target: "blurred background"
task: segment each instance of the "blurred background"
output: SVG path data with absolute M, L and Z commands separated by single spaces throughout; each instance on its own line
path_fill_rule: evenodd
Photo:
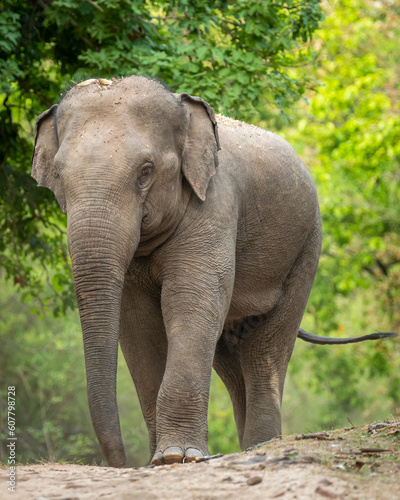
M 380 331 L 400 331 L 400 57 L 400 3 L 396 0 L 266 1 L 150 0 L 0 0 L 0 409 L 2 438 L 6 431 L 6 387 L 15 385 L 17 393 L 17 460 L 22 463 L 49 460 L 101 464 L 102 457 L 91 423 L 87 404 L 82 341 L 66 243 L 66 222 L 51 191 L 38 187 L 30 176 L 35 118 L 59 99 L 79 80 L 95 77 L 111 78 L 139 74 L 157 78 L 171 90 L 204 97 L 217 112 L 273 130 L 289 141 L 309 168 L 317 184 L 323 221 L 324 239 L 321 260 L 302 327 L 310 332 L 331 336 L 355 336 Z M 283 434 L 312 432 L 400 417 L 400 338 L 346 346 L 314 346 L 298 340 L 289 367 L 283 402 Z M 147 432 L 123 356 L 119 356 L 118 397 L 122 430 L 130 466 L 144 465 L 148 459 Z M 221 381 L 213 374 L 209 412 L 210 453 L 238 451 L 239 447 L 229 398 Z M 0 449 L 0 459 L 7 457 L 4 439 Z

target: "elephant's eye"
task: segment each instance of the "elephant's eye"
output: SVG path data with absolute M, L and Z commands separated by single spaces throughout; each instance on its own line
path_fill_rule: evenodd
M 152 170 L 151 166 L 147 165 L 148 166 L 143 167 L 141 173 L 141 177 L 144 178 L 148 177 L 151 174 Z
M 138 180 L 138 185 L 143 188 L 147 185 L 152 173 L 152 165 L 147 164 L 142 167 Z

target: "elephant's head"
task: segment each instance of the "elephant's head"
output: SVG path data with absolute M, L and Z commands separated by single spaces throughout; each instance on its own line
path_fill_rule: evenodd
M 218 138 L 214 111 L 202 100 L 185 94 L 173 95 L 157 82 L 141 77 L 129 77 L 104 86 L 95 81 L 87 85 L 78 85 L 70 90 L 59 105 L 54 105 L 37 118 L 32 174 L 39 184 L 53 190 L 63 212 L 68 214 L 68 242 L 83 332 L 89 403 L 94 428 L 108 463 L 113 466 L 124 466 L 125 456 L 120 432 L 116 396 L 116 376 L 120 302 L 125 274 L 134 256 L 147 255 L 171 235 L 182 217 L 191 193 L 204 202 L 208 185 L 217 165 Z

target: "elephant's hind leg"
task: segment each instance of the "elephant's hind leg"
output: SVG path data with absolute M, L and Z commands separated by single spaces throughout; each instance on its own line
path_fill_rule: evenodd
M 311 289 L 318 262 L 321 235 L 319 219 L 315 225 L 285 281 L 283 287 L 283 296 L 278 304 L 253 331 L 251 335 L 247 335 L 240 346 L 241 361 L 246 390 L 246 421 L 242 449 L 281 435 L 281 405 L 284 382 L 288 365 L 297 336 L 298 331 Z
M 246 399 L 245 384 L 239 355 L 237 347 L 227 343 L 223 336 L 221 337 L 217 344 L 214 360 L 214 368 L 226 387 L 231 398 L 233 406 L 235 420 L 237 428 L 240 446 L 242 447 L 243 435 L 244 435 L 246 415 Z
M 266 321 L 256 328 L 251 338 L 244 340 L 241 346 L 242 365 L 246 391 L 246 421 L 244 433 L 241 443 L 242 449 L 281 436 L 281 404 L 284 381 L 291 350 L 295 340 L 293 332 L 296 327 L 275 330 L 277 324 Z M 279 336 L 286 337 L 284 346 Z
M 121 309 L 120 334 L 119 339 L 122 351 L 136 388 L 144 418 L 148 429 L 150 445 L 150 457 L 155 453 L 157 440 L 156 429 L 156 406 L 158 394 L 165 370 L 167 351 L 167 341 L 159 301 L 153 296 L 145 294 L 139 290 L 131 291 L 129 285 L 124 288 Z

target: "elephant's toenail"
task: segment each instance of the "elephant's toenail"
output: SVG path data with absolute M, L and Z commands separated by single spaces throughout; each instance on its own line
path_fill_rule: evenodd
M 185 462 L 192 462 L 196 460 L 196 458 L 201 458 L 204 456 L 202 452 L 200 450 L 193 448 L 188 448 L 185 452 Z
M 163 455 L 161 452 L 157 452 L 153 457 L 151 463 L 156 466 L 163 465 Z
M 184 454 L 182 449 L 178 447 L 169 447 L 164 451 L 163 456 L 164 462 L 167 464 L 178 463 L 176 462 L 181 463 L 183 460 Z

